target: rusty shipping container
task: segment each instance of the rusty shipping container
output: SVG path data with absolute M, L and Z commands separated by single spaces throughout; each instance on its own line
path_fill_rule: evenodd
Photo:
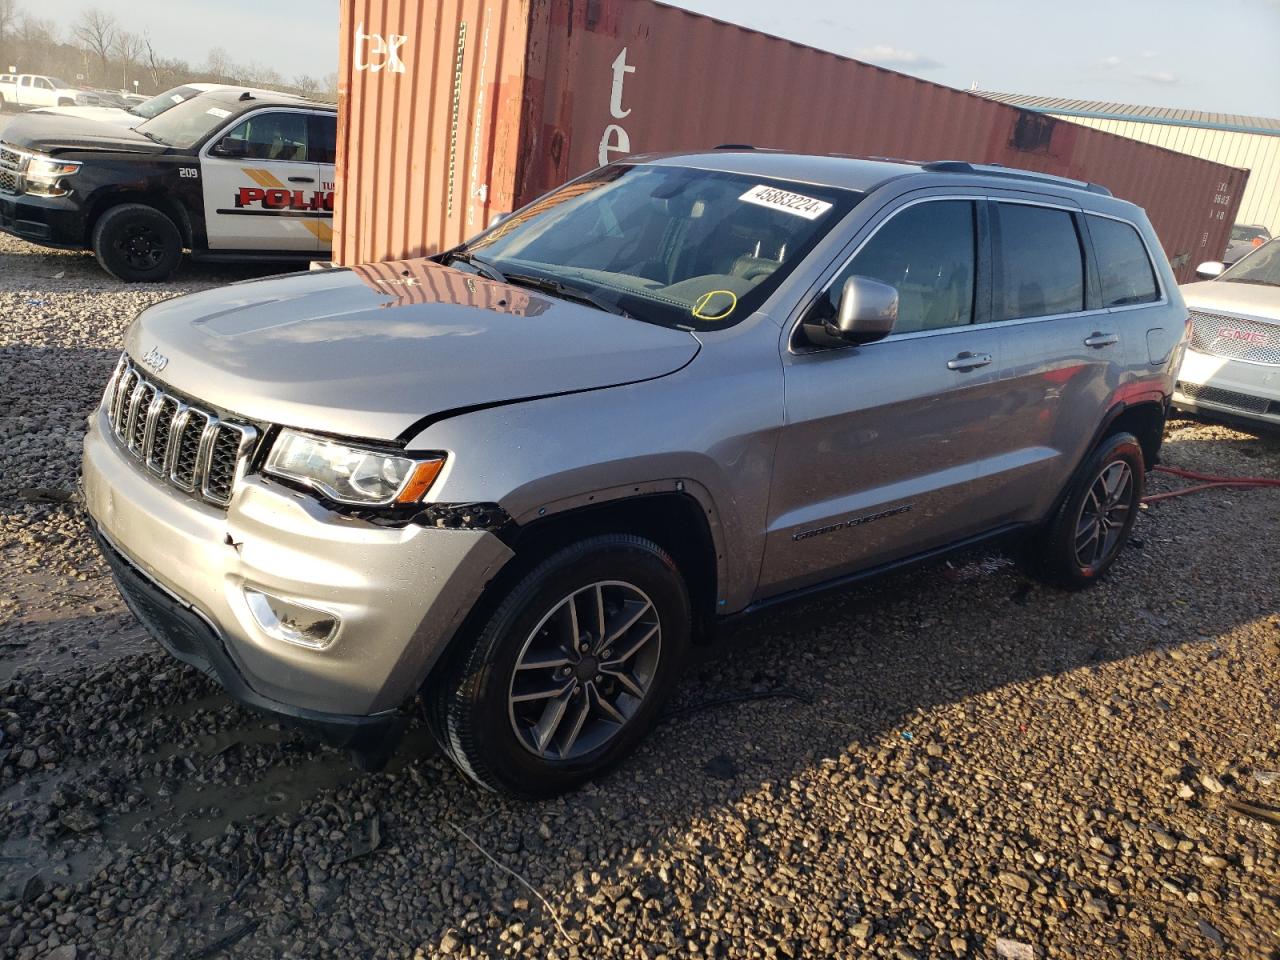
M 992 162 L 1096 182 L 1146 208 L 1180 280 L 1190 279 L 1197 263 L 1223 254 L 1248 173 L 1074 124 L 646 0 L 343 0 L 335 261 L 350 264 L 433 254 L 483 230 L 493 214 L 508 212 L 587 170 L 631 153 L 705 148 L 724 143 L 747 143 L 807 152 Z

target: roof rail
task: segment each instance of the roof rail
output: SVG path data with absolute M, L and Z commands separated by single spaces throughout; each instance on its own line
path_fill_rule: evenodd
M 965 161 L 951 160 L 941 160 L 922 164 L 921 169 L 933 172 L 970 173 L 979 175 L 1003 177 L 1062 184 L 1105 196 L 1113 196 L 1112 192 L 1106 187 L 1096 183 L 1082 181 L 1056 175 L 1013 168 L 998 164 L 976 164 Z

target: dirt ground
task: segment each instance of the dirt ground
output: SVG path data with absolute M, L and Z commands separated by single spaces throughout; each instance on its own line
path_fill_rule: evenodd
M 786 608 L 727 632 L 692 665 L 662 723 L 630 763 L 574 795 L 541 804 L 513 803 L 479 792 L 438 757 L 418 725 L 389 769 L 375 776 L 230 701 L 202 676 L 162 655 L 124 608 L 88 540 L 74 493 L 84 418 L 100 396 L 130 318 L 155 300 L 266 271 L 189 267 L 162 288 L 112 282 L 87 255 L 50 253 L 0 237 L 0 864 L 0 956 L 43 957 L 881 957 L 1280 958 L 1280 825 L 1267 813 L 1280 808 L 1280 491 L 1218 491 L 1150 506 L 1113 575 L 1092 591 L 1067 595 L 1034 583 L 1000 552 L 976 552 Z M 1197 470 L 1280 477 L 1280 438 L 1178 419 L 1168 426 L 1165 461 Z M 1181 483 L 1155 474 L 1153 491 Z

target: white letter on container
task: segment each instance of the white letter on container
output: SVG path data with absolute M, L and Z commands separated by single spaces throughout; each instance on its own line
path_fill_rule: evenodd
M 610 162 L 610 153 L 616 152 L 625 154 L 631 152 L 631 147 L 628 134 L 622 127 L 616 124 L 610 124 L 605 130 L 599 148 L 599 164 L 604 165 Z

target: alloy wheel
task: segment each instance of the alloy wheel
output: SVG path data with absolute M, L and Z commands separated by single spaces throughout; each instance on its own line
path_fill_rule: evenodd
M 1128 463 L 1122 460 L 1115 460 L 1105 466 L 1092 483 L 1082 504 L 1076 527 L 1075 540 L 1075 558 L 1080 567 L 1085 570 L 1101 566 L 1120 546 L 1120 541 L 1133 508 L 1134 474 Z
M 509 690 L 509 715 L 513 729 L 524 748 L 543 760 L 560 761 L 575 759 L 596 750 L 619 734 L 651 693 L 661 654 L 661 627 L 657 609 L 650 598 L 634 584 L 612 580 L 592 583 L 559 600 L 532 630 L 519 653 Z

